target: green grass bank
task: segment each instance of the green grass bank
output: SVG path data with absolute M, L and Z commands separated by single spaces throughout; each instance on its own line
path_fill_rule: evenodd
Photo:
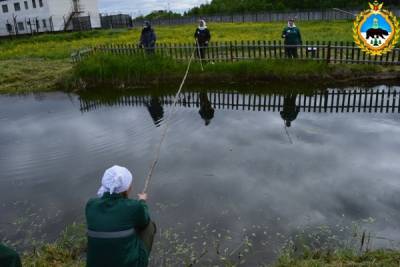
M 228 62 L 209 63 L 204 65 L 204 71 L 202 71 L 199 62 L 193 61 L 187 84 L 200 85 L 218 85 L 234 83 L 251 83 L 280 82 L 284 83 L 299 82 L 318 84 L 359 83 L 387 82 L 391 80 L 397 80 L 400 75 L 400 69 L 396 67 L 386 67 L 371 65 L 327 64 L 323 62 L 290 60 L 256 60 L 252 61 Z M 156 86 L 170 84 L 180 84 L 188 63 L 181 63 L 169 58 L 157 56 L 146 57 L 138 56 L 126 56 L 103 54 L 96 54 L 78 63 L 74 69 L 69 89 L 88 89 L 98 87 L 132 88 L 151 85 Z
M 46 34 L 30 37 L 13 38 L 0 40 L 0 67 L 2 74 L 0 78 L 0 93 L 23 93 L 39 91 L 58 90 L 63 89 L 58 84 L 66 81 L 72 72 L 73 65 L 70 59 L 70 54 L 74 51 L 84 47 L 116 43 L 125 44 L 136 44 L 139 39 L 141 28 L 132 29 L 97 30 L 81 32 Z M 212 33 L 212 40 L 218 42 L 240 40 L 280 40 L 284 23 L 210 23 L 209 27 Z M 315 41 L 352 41 L 351 31 L 352 21 L 337 21 L 325 22 L 298 22 L 304 40 Z M 176 26 L 155 26 L 159 43 L 177 43 L 192 42 L 196 25 L 180 25 Z
M 92 79 L 99 73 L 100 67 L 93 66 L 88 62 L 74 70 L 70 57 L 72 52 L 84 47 L 108 44 L 136 44 L 139 39 L 141 28 L 132 29 L 98 30 L 83 32 L 59 33 L 0 40 L 0 69 L 2 73 L 0 77 L 0 93 L 22 93 L 65 89 L 65 84 L 71 85 L 70 78 L 76 78 L 76 74 L 82 75 L 83 81 Z M 190 81 L 197 83 L 206 80 L 228 82 L 244 82 L 256 79 L 260 82 L 273 78 L 286 80 L 292 77 L 298 80 L 304 80 L 317 78 L 321 80 L 346 80 L 345 77 L 361 74 L 362 78 L 371 74 L 373 79 L 384 80 L 393 78 L 389 73 L 398 69 L 390 67 L 386 68 L 365 66 L 326 66 L 319 64 L 292 62 L 261 62 L 247 62 L 231 64 L 217 64 L 213 66 L 207 65 L 205 73 L 199 74 L 199 65 L 194 63 Z M 112 81 L 106 81 L 110 84 L 128 79 L 119 86 L 142 84 L 146 81 L 150 85 L 179 80 L 182 76 L 184 67 L 180 64 L 169 62 L 161 62 L 151 70 L 152 66 L 141 66 L 129 59 L 120 59 L 121 63 L 115 63 L 113 59 L 105 59 L 95 58 L 91 62 L 102 60 L 100 80 L 110 77 L 110 70 L 115 76 Z M 210 23 L 209 28 L 212 33 L 212 41 L 219 42 L 240 40 L 281 40 L 281 32 L 286 23 L 276 22 L 272 23 Z M 305 41 L 352 41 L 352 21 L 315 21 L 313 22 L 297 22 Z M 193 42 L 193 36 L 196 25 L 180 25 L 176 26 L 155 26 L 159 43 L 188 43 Z M 160 69 L 159 66 L 168 66 L 168 70 Z M 112 67 L 117 67 L 118 71 L 112 71 Z M 107 67 L 108 62 L 113 64 Z M 156 73 L 156 69 L 162 71 Z
M 373 250 L 360 253 L 353 249 L 335 249 L 327 251 L 307 250 L 299 254 L 293 250 L 282 252 L 275 263 L 263 266 L 280 267 L 342 267 L 346 266 L 351 267 L 398 267 L 400 264 L 400 251 L 392 250 Z M 56 267 L 67 266 L 72 266 L 76 267 L 85 266 L 86 237 L 85 232 L 85 226 L 81 224 L 73 224 L 66 229 L 55 242 L 43 245 L 23 254 L 22 258 L 23 262 L 23 266 L 52 266 Z M 192 259 L 180 266 L 192 266 L 199 262 L 201 267 L 201 256 L 193 254 L 191 250 L 181 249 L 186 245 L 183 243 L 170 242 L 168 245 L 171 257 L 178 255 L 183 259 L 185 258 Z M 156 244 L 154 251 L 152 252 L 153 262 L 168 262 L 168 259 L 162 259 L 167 256 L 163 253 L 161 248 Z M 223 257 L 216 261 L 217 266 L 239 266 L 240 262 L 231 261 Z M 164 236 L 157 236 L 157 239 L 165 239 Z M 246 257 L 252 257 L 250 251 Z M 244 257 L 242 265 L 246 262 Z M 154 259 L 159 257 L 158 261 Z M 164 265 L 167 266 L 175 266 L 173 265 Z

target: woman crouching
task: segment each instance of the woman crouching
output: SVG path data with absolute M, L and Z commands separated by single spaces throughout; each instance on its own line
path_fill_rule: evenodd
M 90 199 L 86 206 L 86 218 L 88 230 L 88 239 L 87 262 L 87 267 L 112 267 L 116 266 L 121 267 L 129 266 L 144 267 L 148 265 L 148 260 L 156 230 L 155 224 L 151 222 L 146 202 L 147 198 L 147 194 L 138 194 L 138 200 L 134 200 L 127 198 L 132 189 L 133 177 L 129 170 L 123 167 L 115 166 L 106 170 L 102 179 L 102 185 L 98 191 L 98 198 Z

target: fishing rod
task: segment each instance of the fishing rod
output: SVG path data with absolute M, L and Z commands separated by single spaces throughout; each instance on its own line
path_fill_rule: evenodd
M 172 109 L 169 114 L 165 122 L 165 127 L 161 136 L 161 138 L 156 150 L 156 155 L 151 165 L 149 173 L 145 181 L 145 185 L 143 191 L 141 192 L 146 193 L 147 193 L 153 174 L 160 157 L 161 149 L 163 142 L 165 139 L 172 115 L 174 114 L 177 102 L 182 90 L 188 76 L 191 64 L 193 60 L 196 49 L 193 49 L 193 51 L 186 69 L 186 71 L 179 88 L 174 98 L 173 104 L 172 105 Z

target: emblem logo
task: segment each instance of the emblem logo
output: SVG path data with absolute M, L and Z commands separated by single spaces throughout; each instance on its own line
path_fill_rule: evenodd
M 383 8 L 383 3 L 380 3 L 376 0 L 372 3 L 369 3 L 370 9 L 361 12 L 355 19 L 353 29 L 353 35 L 355 43 L 365 52 L 372 55 L 382 55 L 391 51 L 395 46 L 399 40 L 400 34 L 400 30 L 399 23 L 395 15 L 391 12 Z

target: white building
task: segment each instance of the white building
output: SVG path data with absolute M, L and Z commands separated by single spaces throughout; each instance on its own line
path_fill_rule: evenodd
M 78 29 L 97 28 L 101 27 L 97 0 L 0 0 L 0 36 L 15 34 L 28 34 L 38 32 L 58 31 Z

